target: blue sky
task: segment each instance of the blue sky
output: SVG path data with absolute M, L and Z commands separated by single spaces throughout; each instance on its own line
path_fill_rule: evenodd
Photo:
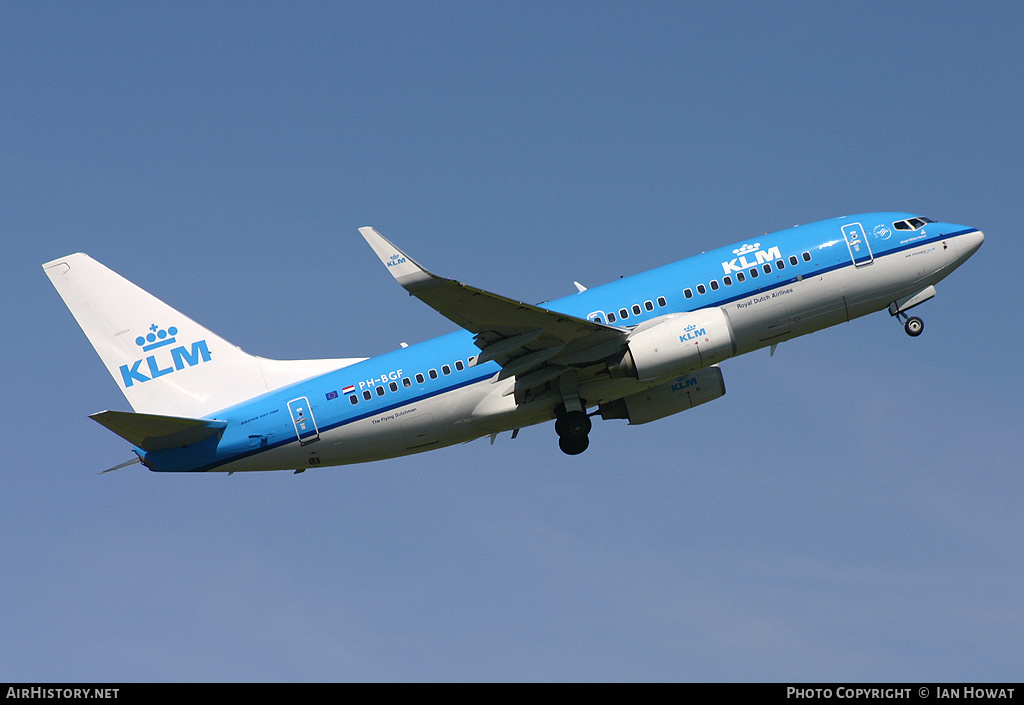
M 18 681 L 487 680 L 1020 680 L 1024 635 L 1021 434 L 1020 226 L 1024 61 L 1020 3 L 266 3 L 82 4 L 6 3 L 0 13 L 0 224 L 3 236 L 3 510 L 0 525 L 0 679 Z M 598 422 L 585 455 L 564 457 L 549 425 L 419 456 L 302 474 L 168 476 L 135 467 L 99 477 L 94 473 L 131 457 L 125 443 L 86 417 L 90 412 L 129 408 L 38 265 L 69 252 L 85 251 L 251 353 L 280 358 L 370 356 L 450 331 L 453 325 L 399 289 L 355 230 L 371 224 L 435 272 L 523 300 L 544 301 L 645 269 L 764 232 L 847 213 L 893 209 L 979 227 L 985 246 L 919 310 L 927 330 L 912 340 L 883 312 L 723 364 L 726 397 L 642 428 Z

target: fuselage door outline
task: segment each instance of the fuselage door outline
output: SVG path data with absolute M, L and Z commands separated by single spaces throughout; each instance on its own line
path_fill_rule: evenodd
M 313 415 L 307 397 L 299 397 L 288 402 L 288 408 L 293 422 L 297 437 L 301 445 L 305 445 L 319 440 L 319 432 Z
M 864 266 L 873 262 L 873 257 L 863 225 L 858 222 L 843 225 L 841 229 L 849 249 L 852 261 L 856 267 Z

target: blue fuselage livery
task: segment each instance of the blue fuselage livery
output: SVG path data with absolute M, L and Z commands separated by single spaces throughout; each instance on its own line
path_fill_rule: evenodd
M 142 464 L 154 471 L 240 471 L 307 468 L 372 461 L 430 450 L 554 419 L 560 448 L 570 455 L 586 450 L 594 416 L 645 424 L 717 398 L 725 393 L 720 361 L 884 309 L 904 322 L 908 335 L 920 335 L 924 323 L 905 312 L 934 296 L 936 284 L 968 259 L 984 241 L 980 230 L 903 213 L 870 213 L 821 221 L 749 239 L 606 284 L 540 305 L 531 305 L 436 276 L 369 227 L 359 230 L 401 287 L 462 327 L 460 331 L 367 359 L 277 361 L 250 356 L 84 255 L 70 255 L 43 266 L 133 407 L 133 412 L 104 411 L 92 417 L 131 442 Z

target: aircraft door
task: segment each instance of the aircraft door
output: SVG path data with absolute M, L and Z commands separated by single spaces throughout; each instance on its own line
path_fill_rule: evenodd
M 301 445 L 305 445 L 313 442 L 319 440 L 319 432 L 308 401 L 307 397 L 301 397 L 288 402 L 288 407 L 295 429 L 297 437 Z
M 857 267 L 869 264 L 873 261 L 873 256 L 863 227 L 861 223 L 850 223 L 842 226 L 842 231 L 850 252 L 853 262 Z

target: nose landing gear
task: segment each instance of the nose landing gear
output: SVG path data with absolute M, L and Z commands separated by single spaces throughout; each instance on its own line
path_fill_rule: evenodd
M 905 331 L 910 337 L 917 337 L 923 332 L 924 324 L 921 318 L 917 317 L 908 317 L 905 313 L 899 312 L 896 315 L 903 323 Z
M 907 334 L 912 337 L 919 336 L 923 331 L 924 325 L 922 320 L 917 317 L 909 317 L 904 323 L 904 327 Z
M 888 308 L 890 315 L 896 317 L 903 323 L 906 333 L 912 337 L 917 337 L 923 332 L 924 326 L 923 321 L 917 317 L 908 317 L 906 311 L 934 297 L 936 293 L 934 285 L 929 285 L 909 296 L 904 297 L 890 303 Z

